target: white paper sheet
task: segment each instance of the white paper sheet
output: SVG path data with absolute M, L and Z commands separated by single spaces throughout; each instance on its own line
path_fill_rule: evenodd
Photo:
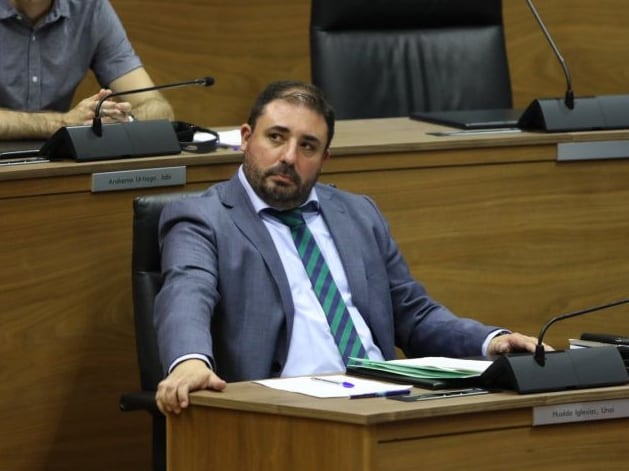
M 410 385 L 402 385 L 373 380 L 362 379 L 345 375 L 324 375 L 320 376 L 313 376 L 289 378 L 280 378 L 254 381 L 257 383 L 275 389 L 303 394 L 321 398 L 332 398 L 345 397 L 352 398 L 372 396 L 374 397 L 401 394 L 409 392 L 412 386 Z

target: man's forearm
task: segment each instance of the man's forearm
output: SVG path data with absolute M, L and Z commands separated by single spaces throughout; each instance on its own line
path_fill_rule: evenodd
M 174 120 L 174 113 L 170 104 L 162 97 L 158 95 L 145 100 L 133 107 L 132 112 L 135 118 L 143 120 L 148 119 L 163 119 Z
M 43 111 L 39 112 L 24 112 L 0 108 L 0 140 L 25 139 L 47 139 L 61 127 L 81 123 L 88 118 L 86 111 L 79 106 L 67 113 Z M 133 115 L 138 119 L 174 119 L 174 114 L 171 106 L 159 93 L 135 104 L 132 109 Z M 75 116 L 71 118 L 73 112 Z
M 19 139 L 47 139 L 59 128 L 65 125 L 63 113 L 53 112 L 26 112 L 4 109 L 0 108 L 0 139 L 4 140 Z

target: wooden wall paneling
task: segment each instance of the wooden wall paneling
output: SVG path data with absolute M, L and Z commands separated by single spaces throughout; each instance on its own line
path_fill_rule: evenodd
M 629 93 L 629 70 L 625 58 L 629 43 L 629 31 L 626 26 L 629 21 L 629 6 L 624 0 L 603 0 L 596 2 L 561 0 L 536 0 L 535 5 L 570 69 L 575 95 L 580 96 Z M 540 97 L 563 97 L 567 85 L 561 67 L 529 9 L 525 0 L 504 0 L 504 9 L 508 51 L 515 108 L 525 108 L 531 100 Z
M 252 100 L 267 82 L 282 78 L 310 79 L 308 32 L 310 2 L 305 0 L 260 0 L 256 1 L 184 0 L 178 2 L 143 0 L 112 0 L 136 49 L 156 83 L 168 83 L 212 74 L 218 82 L 210 89 L 183 89 L 165 91 L 173 104 L 178 118 L 210 126 L 234 125 L 245 121 Z M 561 0 L 544 0 L 536 5 L 571 70 L 575 92 L 579 95 L 628 93 L 629 70 L 624 59 L 629 45 L 629 8 L 624 0 L 603 0 L 596 2 Z M 511 76 L 515 107 L 524 109 L 533 98 L 563 96 L 565 83 L 561 69 L 524 0 L 504 0 L 504 11 Z M 86 96 L 97 87 L 91 76 L 82 86 L 76 98 Z
M 158 85 L 212 75 L 217 82 L 208 89 L 197 87 L 163 91 L 173 105 L 178 119 L 212 126 L 233 125 L 245 121 L 251 104 L 261 89 L 270 81 L 285 78 L 309 80 L 309 50 L 307 32 L 310 3 L 304 0 L 252 1 L 241 0 L 221 1 L 216 0 L 200 1 L 185 0 L 180 2 L 145 0 L 115 0 L 111 2 L 124 23 L 131 41 L 153 79 Z M 91 77 L 82 88 L 83 95 L 97 86 Z

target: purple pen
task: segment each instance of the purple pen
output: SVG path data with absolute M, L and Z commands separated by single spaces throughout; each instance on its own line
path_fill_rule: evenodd
M 346 388 L 353 388 L 355 384 L 345 381 L 340 381 L 329 378 L 321 377 L 311 377 L 312 380 L 325 382 L 338 385 L 343 387 Z

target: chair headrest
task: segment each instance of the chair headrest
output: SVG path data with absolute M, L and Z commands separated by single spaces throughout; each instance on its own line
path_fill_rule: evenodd
M 312 0 L 311 19 L 311 28 L 330 31 L 336 30 L 413 29 L 498 25 L 502 25 L 502 0 L 368 0 Z

